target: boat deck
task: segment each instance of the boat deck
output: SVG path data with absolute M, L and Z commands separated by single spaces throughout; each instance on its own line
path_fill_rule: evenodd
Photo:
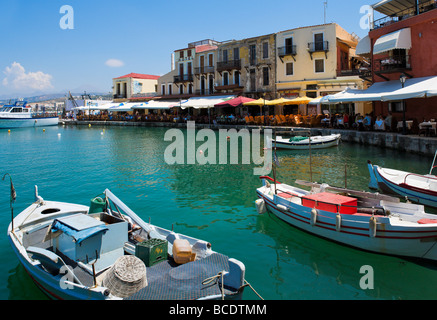
M 205 279 L 216 276 L 219 272 L 224 271 L 229 272 L 229 268 L 228 257 L 219 253 L 215 253 L 205 258 L 181 265 L 176 264 L 171 258 L 146 268 L 148 285 L 133 295 L 127 298 L 129 300 L 175 300 L 198 299 L 213 295 L 221 296 L 221 289 L 217 281 L 213 281 L 209 284 L 201 284 Z M 57 250 L 56 254 L 61 257 L 64 261 L 73 271 L 75 275 L 83 285 L 90 287 L 94 285 L 93 275 L 79 264 Z M 53 247 L 51 241 L 42 241 L 47 231 L 47 227 L 43 227 L 25 235 L 24 240 L 24 247 L 33 246 L 48 250 L 53 252 Z M 105 272 L 110 269 L 106 269 L 96 275 L 98 285 L 102 281 L 105 276 Z M 224 291 L 225 295 L 231 295 L 236 292 L 228 291 L 225 286 Z

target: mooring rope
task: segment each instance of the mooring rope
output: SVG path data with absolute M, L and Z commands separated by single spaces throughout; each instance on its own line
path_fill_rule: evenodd
M 223 277 L 226 271 L 223 270 L 216 275 L 208 278 L 202 281 L 202 285 L 206 285 L 212 283 L 215 279 L 215 283 L 216 283 L 218 278 L 221 278 L 221 284 L 220 291 L 221 289 L 222 300 L 224 300 L 224 284 Z M 244 279 L 244 285 L 239 288 L 240 289 L 245 288 L 243 287 L 249 286 L 258 297 L 262 300 L 264 300 L 246 279 Z

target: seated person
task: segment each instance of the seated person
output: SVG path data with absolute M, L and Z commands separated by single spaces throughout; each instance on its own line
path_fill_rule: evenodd
M 366 114 L 366 115 L 363 121 L 363 124 L 366 130 L 370 130 L 371 128 L 372 120 L 369 114 Z
M 384 121 L 386 128 L 387 131 L 391 131 L 392 127 L 392 114 L 390 111 L 388 115 L 384 120 Z

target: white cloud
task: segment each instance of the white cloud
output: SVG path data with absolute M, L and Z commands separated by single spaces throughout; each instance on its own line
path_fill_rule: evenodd
M 116 59 L 108 59 L 105 63 L 107 66 L 117 68 L 115 67 L 120 67 L 124 66 L 124 62 L 120 60 Z
M 11 88 L 22 92 L 30 90 L 44 90 L 53 88 L 51 81 L 52 77 L 50 74 L 46 74 L 40 71 L 34 72 L 26 72 L 23 66 L 19 63 L 13 62 L 10 67 L 6 67 L 3 73 L 7 76 L 3 79 L 2 84 L 6 87 Z

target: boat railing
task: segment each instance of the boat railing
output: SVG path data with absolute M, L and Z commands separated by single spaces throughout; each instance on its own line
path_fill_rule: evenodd
M 432 180 L 437 182 L 437 177 L 425 176 L 418 174 L 412 173 L 408 173 L 404 178 L 404 182 L 402 183 L 407 184 L 407 178 L 410 177 L 418 177 L 423 179 L 424 177 L 427 180 Z
M 379 208 L 371 207 L 364 207 L 356 205 L 337 204 L 335 203 L 318 200 L 312 199 L 313 202 L 314 200 L 314 204 L 313 208 L 317 209 L 318 204 L 325 204 L 333 206 L 337 207 L 336 208 L 336 212 L 341 214 L 341 211 L 340 213 L 341 208 L 356 208 L 358 213 L 370 214 L 387 216 L 386 211 L 383 207 L 377 207 Z M 276 190 L 282 193 L 284 193 L 292 196 L 301 198 L 302 197 L 289 191 L 279 189 L 278 187 Z

